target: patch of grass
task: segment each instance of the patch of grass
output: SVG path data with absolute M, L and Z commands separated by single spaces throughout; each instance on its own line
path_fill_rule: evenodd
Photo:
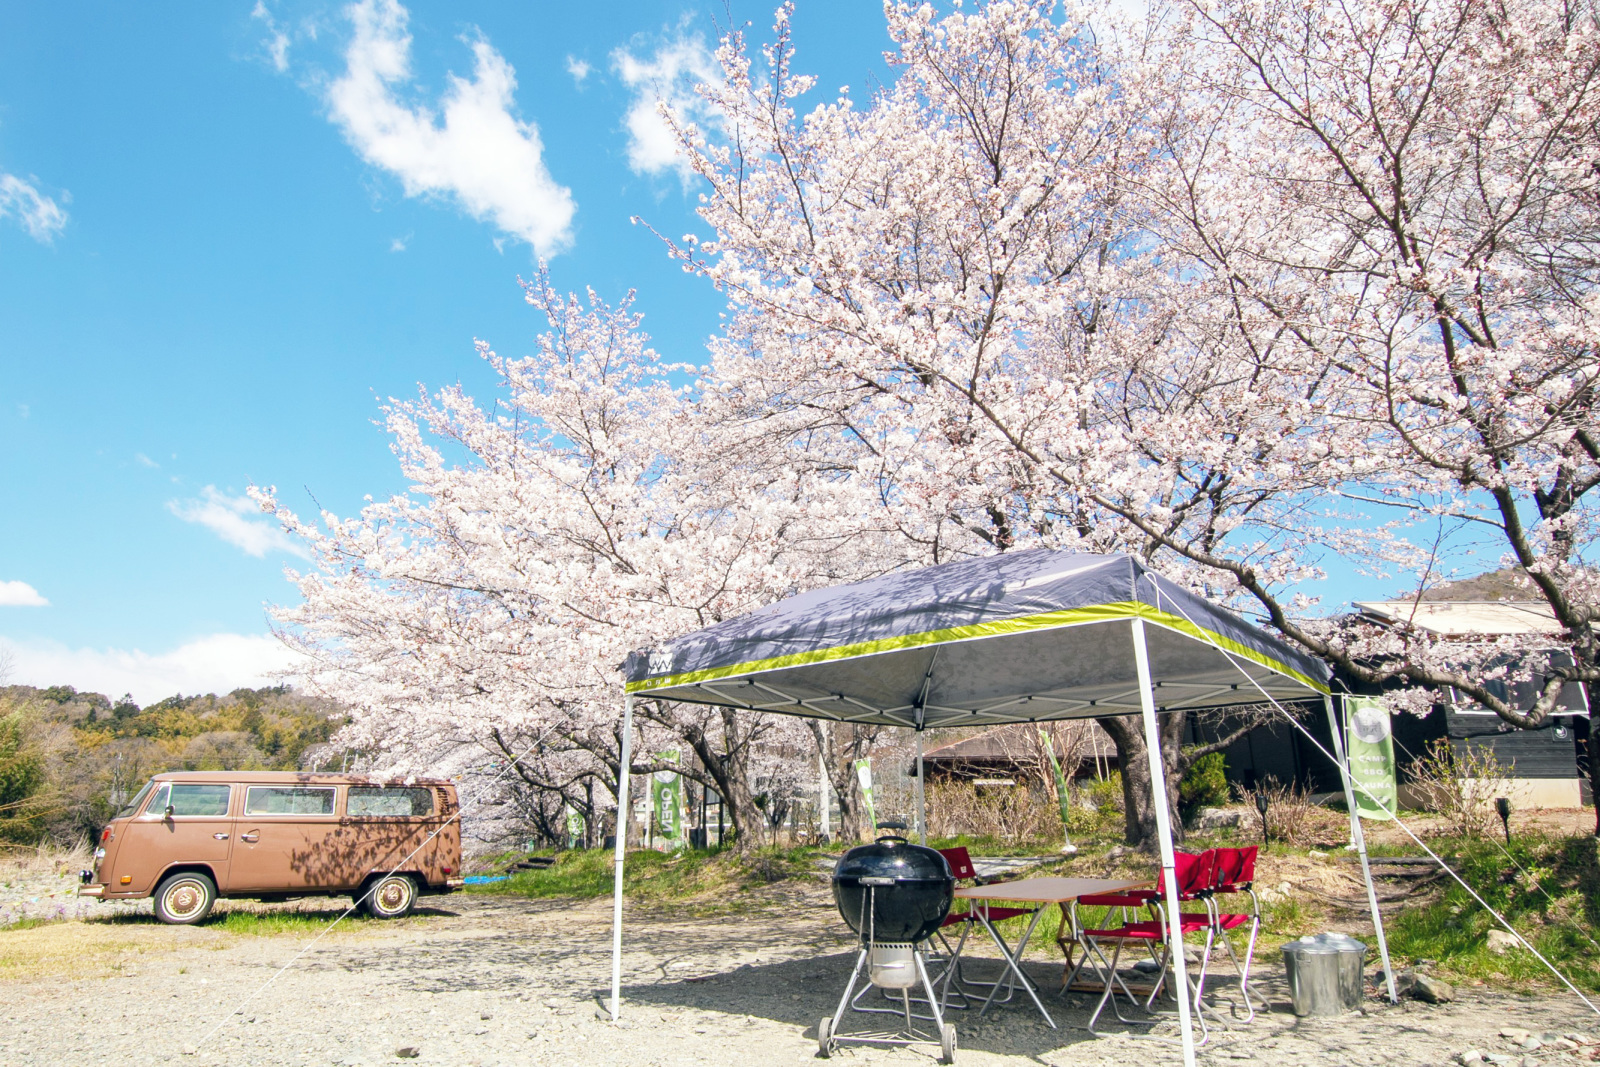
M 1454 841 L 1461 876 L 1579 988 L 1600 992 L 1600 874 L 1600 841 L 1592 837 L 1557 838 L 1525 833 L 1506 848 L 1491 840 L 1470 839 Z M 1389 925 L 1390 952 L 1405 958 L 1436 960 L 1441 973 L 1458 978 L 1478 978 L 1501 983 L 1549 985 L 1556 979 L 1531 953 L 1519 947 L 1498 955 L 1487 950 L 1487 932 L 1502 927 L 1452 879 L 1433 903 L 1401 912 Z
M 659 905 L 699 902 L 713 906 L 728 903 L 727 895 L 794 878 L 818 874 L 821 851 L 811 845 L 784 849 L 770 848 L 741 853 L 734 850 L 685 850 L 671 854 L 645 848 L 628 852 L 625 868 L 624 896 L 632 902 Z M 550 868 L 517 872 L 504 882 L 468 886 L 468 892 L 536 898 L 586 899 L 610 895 L 614 884 L 614 853 L 606 849 L 564 851 L 556 854 Z
M 344 912 L 345 908 L 327 908 L 314 910 L 236 910 L 220 911 L 207 919 L 202 925 L 226 933 L 253 936 L 275 936 L 285 934 L 300 934 L 311 936 L 318 934 Z M 340 922 L 338 929 L 353 928 L 373 921 L 363 912 L 353 911 Z
M 47 924 L 54 920 L 38 917 L 24 917 L 0 927 L 0 932 L 6 932 L 33 929 Z
M 180 932 L 165 926 L 125 927 L 109 930 L 104 922 L 56 921 L 0 933 L 0 981 L 63 977 L 72 979 L 100 977 L 127 972 L 151 957 L 185 947 L 220 940 L 205 930 L 185 929 Z

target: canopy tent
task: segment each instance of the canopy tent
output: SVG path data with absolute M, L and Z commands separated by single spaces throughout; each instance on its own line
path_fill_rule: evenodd
M 626 796 L 633 700 L 651 698 L 863 723 L 926 729 L 1136 714 L 1143 715 L 1154 796 L 1165 796 L 1166 782 L 1158 745 L 1156 715 L 1164 711 L 1328 698 L 1328 666 L 1166 580 L 1132 557 L 1031 550 L 945 564 L 806 593 L 627 657 L 622 796 Z M 1154 804 L 1173 944 L 1181 946 L 1171 830 L 1166 803 Z M 618 829 L 614 907 L 612 1015 L 620 1013 L 621 903 L 624 834 Z M 1187 996 L 1177 996 L 1186 1063 L 1194 1062 Z M 1186 990 L 1182 951 L 1174 950 L 1178 990 Z

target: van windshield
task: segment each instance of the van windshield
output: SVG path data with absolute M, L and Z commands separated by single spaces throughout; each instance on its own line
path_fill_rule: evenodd
M 116 818 L 127 817 L 140 811 L 145 800 L 155 785 L 155 781 L 152 779 L 146 783 L 134 798 L 117 813 Z

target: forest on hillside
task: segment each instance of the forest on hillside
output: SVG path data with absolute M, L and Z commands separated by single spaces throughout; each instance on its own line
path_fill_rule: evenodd
M 67 846 L 88 838 L 155 773 L 172 770 L 315 769 L 337 763 L 341 756 L 325 743 L 345 719 L 340 707 L 329 701 L 304 695 L 287 686 L 235 690 L 225 695 L 173 696 L 141 708 L 129 695 L 114 701 L 99 693 L 79 692 L 71 687 L 0 686 L 0 843 L 35 845 L 46 840 Z

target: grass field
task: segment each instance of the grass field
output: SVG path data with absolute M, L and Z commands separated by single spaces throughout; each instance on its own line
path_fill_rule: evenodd
M 1458 868 L 1466 880 L 1581 989 L 1600 991 L 1600 843 L 1595 838 L 1532 831 L 1517 837 L 1509 850 L 1489 838 L 1431 837 L 1428 844 Z M 813 847 L 737 851 L 629 852 L 624 893 L 631 903 L 709 914 L 739 910 L 753 888 L 792 878 L 826 879 L 826 857 L 845 847 L 837 844 L 832 850 Z M 1434 972 L 1453 980 L 1481 981 L 1500 987 L 1553 986 L 1558 980 L 1526 950 L 1491 953 L 1485 939 L 1495 920 L 1453 881 L 1442 878 L 1388 920 L 1386 928 L 1392 957 L 1399 968 L 1427 961 Z M 1275 960 L 1282 943 L 1309 933 L 1338 929 L 1368 938 L 1375 964 L 1377 955 L 1366 910 L 1328 903 L 1330 893 L 1350 900 L 1360 895 L 1354 864 L 1338 862 L 1346 853 L 1334 819 L 1328 825 L 1330 840 L 1293 845 L 1277 840 L 1259 857 L 1258 884 L 1264 889 L 1258 958 Z M 977 856 L 1031 855 L 1049 858 L 1035 873 L 1099 877 L 1147 877 L 1154 861 L 1140 853 L 1118 853 L 1113 827 L 1081 836 L 1078 857 L 1059 857 L 1059 841 L 1007 841 L 968 837 L 929 841 L 936 847 L 963 845 Z M 613 856 L 608 850 L 557 852 L 549 869 L 520 872 L 504 882 L 472 887 L 474 892 L 535 898 L 595 898 L 612 892 Z M 1063 920 L 1058 908 L 1041 915 L 1029 956 L 1054 942 Z M 1249 834 L 1226 831 L 1191 835 L 1185 846 L 1192 849 L 1244 843 Z M 1414 844 L 1387 842 L 1377 852 L 1391 856 L 1421 854 Z M 1086 908 L 1082 920 L 1092 926 L 1115 918 Z M 1000 924 L 1010 939 L 1020 935 L 1025 919 Z M 1247 911 L 1247 897 L 1232 905 Z

